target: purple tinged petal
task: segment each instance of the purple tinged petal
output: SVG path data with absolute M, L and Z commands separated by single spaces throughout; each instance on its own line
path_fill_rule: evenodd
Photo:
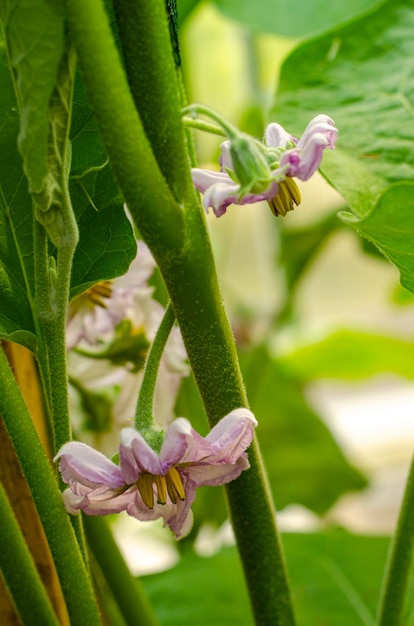
M 237 478 L 242 472 L 250 467 L 247 456 L 244 452 L 235 463 L 223 463 L 214 464 L 201 462 L 183 469 L 182 472 L 188 474 L 195 487 L 208 486 L 216 486 L 226 484 Z
M 267 126 L 265 133 L 265 141 L 267 146 L 274 148 L 284 148 L 288 144 L 292 142 L 296 144 L 299 141 L 295 137 L 289 134 L 280 124 L 276 123 L 272 123 Z
M 191 445 L 194 435 L 203 439 L 199 434 L 194 431 L 189 421 L 184 418 L 178 418 L 173 421 L 168 428 L 167 433 L 160 452 L 160 460 L 166 472 L 171 467 L 182 461 L 186 454 L 188 446 Z
M 59 467 L 63 480 L 67 483 L 71 485 L 78 482 L 88 487 L 93 488 L 102 485 L 115 489 L 122 487 L 125 483 L 120 468 L 101 453 L 87 445 L 79 442 L 69 442 L 62 447 L 54 459 L 54 461 L 59 460 Z
M 296 177 L 303 181 L 307 180 L 316 172 L 321 162 L 324 148 L 334 149 L 338 133 L 332 119 L 325 115 L 318 115 L 309 123 L 304 133 L 298 142 L 296 147 L 284 152 L 281 158 L 280 166 L 288 166 L 287 174 L 292 177 Z
M 140 474 L 145 473 L 156 475 L 160 475 L 163 473 L 160 459 L 153 449 L 151 448 L 139 432 L 132 428 L 126 428 L 121 431 L 121 442 L 119 451 L 120 459 L 120 465 L 125 484 L 132 484 L 136 482 Z
M 334 121 L 328 116 L 323 114 L 320 114 L 313 118 L 306 128 L 298 143 L 298 147 L 302 150 L 309 140 L 312 140 L 313 136 L 319 133 L 323 134 L 327 141 L 327 147 L 333 149 L 338 135 L 338 130 L 336 129 Z
M 235 463 L 238 458 L 246 449 L 250 444 L 253 438 L 254 429 L 257 425 L 257 421 L 253 414 L 247 408 L 240 408 L 233 411 L 222 419 L 210 432 L 206 438 L 213 446 L 215 457 L 215 462 Z
M 228 140 L 222 143 L 220 147 L 220 157 L 219 159 L 221 171 L 223 172 L 227 169 L 233 170 L 233 163 L 230 150 L 231 142 Z
M 231 183 L 235 184 L 226 172 L 221 172 L 196 168 L 192 168 L 191 173 L 194 186 L 202 193 L 203 193 L 210 187 L 215 184 L 222 183 L 228 184 Z

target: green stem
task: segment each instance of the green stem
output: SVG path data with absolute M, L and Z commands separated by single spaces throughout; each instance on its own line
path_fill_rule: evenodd
M 0 515 L 2 526 L 2 530 L 0 534 L 0 569 L 8 588 L 10 591 L 22 622 L 26 626 L 35 626 L 41 624 L 45 626 L 58 626 L 59 623 L 36 568 L 32 557 L 28 549 L 22 533 L 3 488 L 0 483 Z
M 194 103 L 187 106 L 182 109 L 182 114 L 186 115 L 191 118 L 195 120 L 198 114 L 201 114 L 212 119 L 219 124 L 219 125 L 225 132 L 226 136 L 232 139 L 239 137 L 242 133 L 236 127 L 218 113 L 209 107 L 201 104 Z
M 183 245 L 183 218 L 182 209 L 176 202 L 158 165 L 129 89 L 128 83 L 120 62 L 119 54 L 113 39 L 107 16 L 101 0 L 65 0 L 67 16 L 93 111 L 98 112 L 97 118 L 101 134 L 118 180 L 122 182 L 122 189 L 127 205 L 140 203 L 146 209 L 141 212 L 141 228 L 151 231 L 159 247 L 164 248 L 165 244 L 174 247 Z M 166 128 L 168 120 L 163 119 L 158 121 Z M 145 2 L 142 6 L 154 4 Z M 163 207 L 162 213 L 158 210 Z
M 154 421 L 154 397 L 160 361 L 167 341 L 175 320 L 175 315 L 170 303 L 168 304 L 162 320 L 150 349 L 146 363 L 142 383 L 139 394 L 135 416 L 135 428 L 144 434 L 152 432 Z
M 204 217 L 194 192 L 187 196 L 185 210 L 179 210 L 160 172 L 151 150 L 142 136 L 143 130 L 125 79 L 101 0 L 67 0 L 67 12 L 87 90 L 110 159 L 126 202 L 142 236 L 151 249 L 165 281 L 178 323 L 181 329 L 188 355 L 211 426 L 236 407 L 248 406 L 233 337 L 221 299 L 213 257 Z M 257 446 L 253 446 L 249 452 L 251 468 L 228 488 L 232 518 L 257 624 L 261 626 L 292 626 L 294 621 L 282 551 L 274 519 L 274 510 Z M 162 11 L 153 14 L 163 21 L 159 30 L 169 37 Z M 143 71 L 152 77 L 152 68 L 149 62 Z M 163 0 L 152 0 L 151 4 L 165 5 Z M 167 119 L 162 123 L 175 125 L 175 120 Z M 177 158 L 173 150 L 169 155 L 170 160 Z M 179 107 L 174 115 L 182 117 Z M 164 80 L 168 80 L 168 66 Z
M 206 132 L 224 137 L 227 136 L 223 129 L 220 127 L 209 123 L 203 120 L 194 119 L 188 116 L 183 116 L 183 124 L 187 127 L 196 129 L 201 131 Z
M 63 506 L 61 494 L 54 474 L 35 429 L 31 418 L 3 350 L 0 348 L 0 378 L 2 391 L 0 395 L 0 412 L 19 459 L 25 477 L 44 528 L 65 598 L 71 623 L 77 626 L 101 626 L 99 614 L 87 571 L 67 514 Z
M 385 577 L 381 596 L 379 613 L 377 619 L 377 626 L 400 626 L 412 559 L 414 547 L 414 457 L 413 457 L 395 533 L 391 543 Z
M 132 576 L 122 556 L 110 530 L 104 519 L 92 516 L 84 516 L 84 525 L 88 543 L 99 566 L 116 601 L 125 621 L 128 626 L 154 626 L 158 623 L 146 596 L 140 585 L 139 580 Z
M 126 71 L 133 99 L 160 169 L 174 195 L 175 199 L 184 204 L 188 193 L 192 188 L 185 145 L 185 138 L 180 118 L 177 114 L 181 107 L 180 92 L 173 56 L 165 2 L 142 2 L 142 0 L 113 0 L 114 7 Z

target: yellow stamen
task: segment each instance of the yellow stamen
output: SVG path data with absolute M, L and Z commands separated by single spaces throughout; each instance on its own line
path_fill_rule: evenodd
M 178 499 L 182 501 L 185 500 L 185 492 L 181 477 L 177 469 L 173 467 L 167 472 L 166 476 L 154 475 L 147 473 L 140 474 L 136 483 L 139 492 L 145 505 L 150 509 L 154 509 L 154 482 L 157 489 L 157 503 L 163 505 L 167 504 L 167 493 L 172 503 L 176 504 Z
M 286 177 L 284 181 L 281 181 L 278 185 L 278 193 L 273 199 L 269 201 L 269 205 L 275 216 L 279 215 L 284 216 L 290 211 L 294 209 L 294 205 L 299 205 L 301 201 L 301 197 L 299 189 L 294 180 L 290 177 Z
M 85 294 L 92 303 L 103 308 L 106 308 L 106 304 L 104 300 L 110 298 L 112 291 L 112 283 L 109 279 L 105 281 L 102 281 L 88 289 Z
M 174 466 L 166 473 L 166 483 L 168 494 L 172 502 L 176 505 L 177 498 L 182 501 L 185 500 L 185 492 L 181 477 L 178 471 Z
M 93 309 L 97 306 L 104 308 L 108 308 L 105 299 L 111 298 L 112 290 L 112 281 L 106 280 L 92 286 L 72 301 L 70 306 L 69 317 L 71 318 L 80 310 L 85 308 L 88 309 Z
M 138 479 L 136 484 L 145 505 L 150 509 L 154 509 L 154 499 L 153 482 L 154 476 L 148 473 L 144 473 L 139 475 Z
M 166 504 L 167 499 L 166 480 L 164 476 L 154 476 L 155 483 L 157 487 L 157 503 L 160 504 Z

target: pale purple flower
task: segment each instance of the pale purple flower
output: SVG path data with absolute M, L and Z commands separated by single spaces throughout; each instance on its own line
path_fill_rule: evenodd
M 272 174 L 272 179 L 264 181 L 262 189 L 256 193 L 244 193 L 234 171 L 230 150 L 230 141 L 226 141 L 221 145 L 220 172 L 196 168 L 192 169 L 193 184 L 203 195 L 203 206 L 207 213 L 210 206 L 217 217 L 223 215 L 230 204 L 249 204 L 264 200 L 268 201 L 275 215 L 284 215 L 296 205 L 300 203 L 300 193 L 295 183 L 289 179 L 296 177 L 303 181 L 307 180 L 318 170 L 324 148 L 334 149 L 338 132 L 332 119 L 325 115 L 318 115 L 310 122 L 299 140 L 288 133 L 280 124 L 272 123 L 266 128 L 264 149 Z
M 169 426 L 159 455 L 151 448 L 139 432 L 132 428 L 121 430 L 121 442 L 119 450 L 119 466 L 97 451 L 82 442 L 67 442 L 56 455 L 63 480 L 70 486 L 62 495 L 68 512 L 74 514 L 81 510 L 90 515 L 104 515 L 124 511 L 139 520 L 146 521 L 162 518 L 174 533 L 176 539 L 183 537 L 191 530 L 192 518 L 191 506 L 195 498 L 196 487 L 207 485 L 222 485 L 233 480 L 249 467 L 246 451 L 252 440 L 256 419 L 248 409 L 240 407 L 221 419 L 205 438 L 199 435 L 185 418 L 177 418 Z

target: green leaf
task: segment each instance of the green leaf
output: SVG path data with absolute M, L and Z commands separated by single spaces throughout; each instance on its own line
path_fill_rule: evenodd
M 360 234 L 376 245 L 384 254 L 399 270 L 401 274 L 401 284 L 408 290 L 414 293 L 414 252 L 413 248 L 414 226 L 414 184 L 408 182 L 392 185 L 383 193 L 372 212 L 361 219 L 348 213 L 341 213 L 342 219 L 356 230 Z
M 93 285 L 103 280 L 107 280 L 125 274 L 136 255 L 137 246 L 132 227 L 123 209 L 123 202 L 111 170 L 108 165 L 102 169 L 90 172 L 82 178 L 75 178 L 70 185 L 70 192 L 78 222 L 79 232 L 79 242 L 76 249 L 71 280 L 71 298 L 75 297 Z
M 64 14 L 62 1 L 34 0 L 1 0 L 0 5 L 0 13 L 8 49 L 21 115 L 21 123 L 18 141 L 19 148 L 24 160 L 24 168 L 32 192 L 39 193 L 42 189 L 48 172 L 47 147 L 49 132 L 49 122 L 48 117 L 49 103 L 56 81 L 58 69 L 64 49 Z
M 11 340 L 24 345 L 35 353 L 37 348 L 36 329 L 36 308 L 33 301 L 34 282 L 33 229 L 32 201 L 23 171 L 22 158 L 17 148 L 17 139 L 20 123 L 16 101 L 4 47 L 0 48 L 0 152 L 1 156 L 0 209 L 0 338 Z M 76 176 L 70 184 L 71 197 L 79 224 L 80 240 L 76 251 L 72 275 L 72 297 L 99 281 L 113 278 L 126 272 L 136 253 L 136 243 L 132 228 L 124 212 L 118 187 L 109 166 L 103 166 L 106 159 L 80 88 L 78 88 L 78 114 L 73 125 L 73 158 Z M 98 169 L 88 171 L 90 160 Z M 79 114 L 79 109 L 83 111 L 83 117 Z
M 336 331 L 320 340 L 298 347 L 291 352 L 278 357 L 279 363 L 285 372 L 303 381 L 309 381 L 323 378 L 349 380 L 357 380 L 367 378 L 380 373 L 393 373 L 410 379 L 414 378 L 413 360 L 414 350 L 414 341 L 405 341 L 399 338 L 364 332 L 345 329 Z
M 315 534 L 286 534 L 282 536 L 292 588 L 297 622 L 298 626 L 374 626 L 374 620 L 389 541 L 388 537 L 356 536 L 339 529 Z M 162 626 L 175 626 L 186 624 L 225 626 L 253 626 L 247 593 L 236 548 L 227 548 L 210 558 L 203 558 L 190 552 L 185 553 L 177 566 L 165 572 L 142 578 L 142 582 L 156 610 Z M 403 625 L 412 626 L 412 609 L 414 601 L 414 570 L 410 582 L 410 589 Z
M 248 355 L 243 355 L 241 362 L 252 410 L 259 422 L 256 432 L 263 454 L 276 506 L 279 510 L 290 503 L 299 503 L 320 514 L 325 513 L 341 495 L 349 491 L 361 489 L 366 486 L 366 480 L 358 470 L 349 464 L 327 427 L 306 402 L 301 385 L 298 381 L 284 373 L 277 361 L 271 359 L 266 349 L 261 348 Z
M 338 0 L 332 0 L 328 2 L 324 0 L 306 0 L 296 1 L 294 5 L 286 0 L 257 0 L 253 3 L 248 0 L 214 0 L 215 5 L 227 16 L 242 23 L 245 27 L 254 32 L 272 33 L 288 37 L 298 38 L 325 31 L 356 16 L 369 10 L 381 3 L 381 0 L 349 0 L 345 2 Z
M 15 97 L 3 46 L 0 51 L 0 132 L 1 175 L 0 188 L 0 338 L 13 340 L 24 345 L 35 352 L 36 348 L 35 324 L 32 312 L 33 269 L 33 245 L 32 202 L 27 187 L 27 182 L 23 174 L 22 159 L 17 149 L 17 137 L 19 130 L 19 119 Z
M 411 69 L 411 59 L 414 54 L 414 41 L 411 35 L 414 24 L 414 1 L 387 2 L 370 15 L 298 47 L 287 59 L 282 70 L 278 93 L 271 115 L 295 134 L 300 134 L 315 113 L 325 112 L 334 119 L 339 129 L 337 150 L 324 153 L 322 168 L 324 174 L 346 200 L 354 215 L 342 214 L 342 218 L 362 235 L 377 245 L 402 273 L 402 283 L 410 290 L 414 287 L 413 275 L 414 269 L 410 254 L 411 214 L 410 184 L 414 175 L 414 139 L 413 108 L 410 104 L 414 87 L 414 75 Z
M 323 171 L 341 192 L 355 211 L 368 212 L 365 196 L 376 198 L 385 186 L 394 181 L 412 179 L 414 172 L 414 128 L 412 123 L 413 113 L 409 103 L 414 83 L 410 60 L 414 52 L 414 42 L 411 36 L 411 29 L 414 24 L 414 2 L 399 1 L 389 2 L 370 15 L 298 47 L 284 63 L 272 116 L 294 133 L 301 133 L 314 114 L 324 112 L 333 117 L 339 129 L 337 148 L 333 153 L 324 153 Z M 361 202 L 356 201 L 357 194 L 361 194 Z

